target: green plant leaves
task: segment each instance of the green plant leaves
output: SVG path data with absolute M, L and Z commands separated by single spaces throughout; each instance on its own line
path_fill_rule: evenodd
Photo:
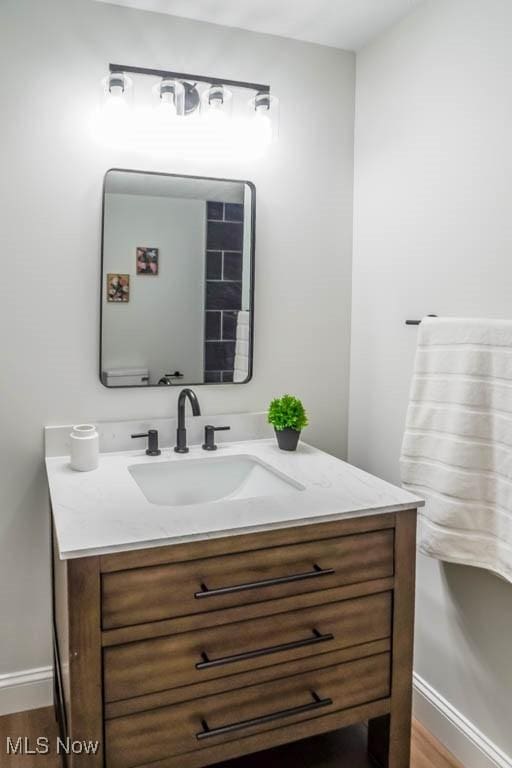
M 300 431 L 308 425 L 307 414 L 301 401 L 297 398 L 286 393 L 280 398 L 273 399 L 270 404 L 268 412 L 268 421 L 278 432 L 288 428 Z

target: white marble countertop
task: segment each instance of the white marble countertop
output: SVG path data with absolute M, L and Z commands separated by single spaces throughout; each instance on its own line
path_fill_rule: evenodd
M 124 551 L 335 520 L 350 517 L 395 511 L 423 505 L 423 500 L 407 492 L 304 443 L 300 443 L 297 451 L 288 453 L 278 449 L 275 438 L 222 444 L 214 454 L 206 454 L 199 445 L 192 446 L 187 455 L 178 455 L 169 448 L 163 448 L 160 458 L 148 457 L 143 450 L 117 452 L 101 454 L 98 470 L 84 473 L 72 471 L 67 456 L 46 457 L 46 463 L 57 541 L 61 559 L 113 553 Z M 195 459 L 239 455 L 254 456 L 304 486 L 304 490 L 273 496 L 227 500 L 181 506 L 159 506 L 148 501 L 127 468 L 134 464 L 173 461 L 185 462 Z

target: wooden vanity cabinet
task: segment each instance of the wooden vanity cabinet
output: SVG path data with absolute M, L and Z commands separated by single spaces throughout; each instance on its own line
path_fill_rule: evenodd
M 56 700 L 62 734 L 77 742 L 100 742 L 95 754 L 80 752 L 67 756 L 68 768 L 198 768 L 368 720 L 368 748 L 373 760 L 384 768 L 409 768 L 410 753 L 416 509 L 401 511 L 176 545 L 61 561 L 54 546 L 53 568 L 55 675 Z

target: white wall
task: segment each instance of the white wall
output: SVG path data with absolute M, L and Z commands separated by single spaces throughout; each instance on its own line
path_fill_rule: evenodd
M 427 3 L 361 53 L 357 61 L 353 299 L 349 460 L 391 481 L 399 481 L 398 460 L 416 339 L 416 329 L 404 325 L 405 318 L 421 318 L 424 314 L 511 317 L 512 246 L 512 45 L 512 6 L 508 0 L 440 0 Z M 512 586 L 485 572 L 419 558 L 415 670 L 502 749 L 512 754 L 512 733 L 510 726 L 512 679 Z
M 142 366 L 149 369 L 151 384 L 156 384 L 164 374 L 179 370 L 184 374 L 183 382 L 201 382 L 204 378 L 204 312 L 205 276 L 206 202 L 198 200 L 108 193 L 105 200 L 102 369 Z M 126 303 L 110 303 L 106 301 L 106 273 L 130 274 L 130 300 Z M 159 275 L 136 275 L 136 249 L 139 245 L 159 248 Z
M 264 409 L 272 396 L 288 390 L 303 398 L 311 417 L 306 439 L 343 457 L 346 447 L 352 217 L 354 56 L 337 50 L 82 0 L 2 0 L 0 7 L 0 89 L 2 100 L 0 176 L 2 273 L 0 282 L 1 376 L 0 649 L 0 674 L 37 667 L 50 663 L 50 609 L 47 496 L 42 459 L 42 425 L 108 419 L 155 417 L 175 413 L 176 390 L 107 390 L 98 380 L 98 306 L 101 188 L 103 173 L 113 167 L 251 179 L 257 188 L 257 220 L 254 378 L 248 385 L 202 387 L 197 392 L 205 413 Z M 262 161 L 227 162 L 214 156 L 197 160 L 104 147 L 92 139 L 89 123 L 109 61 L 168 68 L 270 83 L 281 99 L 279 140 Z

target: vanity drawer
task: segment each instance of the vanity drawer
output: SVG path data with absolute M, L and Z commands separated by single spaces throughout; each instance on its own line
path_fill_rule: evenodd
M 391 616 L 392 606 L 391 591 L 378 594 L 322 605 L 307 609 L 171 636 L 136 642 L 104 649 L 104 681 L 105 701 L 110 702 L 183 686 L 205 682 L 213 679 L 335 651 L 389 637 L 391 633 Z
M 226 742 L 243 739 L 265 731 L 284 729 L 297 722 L 319 718 L 369 702 L 387 698 L 390 693 L 390 654 L 384 653 L 347 663 L 212 696 L 189 701 L 170 707 L 163 707 L 106 721 L 105 729 L 107 768 L 132 768 L 170 757 L 215 746 Z M 283 740 L 280 734 L 276 739 L 276 744 Z M 177 756 L 176 768 L 181 764 Z
M 102 629 L 112 629 L 233 607 L 392 576 L 394 568 L 393 557 L 394 534 L 392 529 L 377 531 L 232 554 L 215 557 L 106 573 L 102 574 Z

